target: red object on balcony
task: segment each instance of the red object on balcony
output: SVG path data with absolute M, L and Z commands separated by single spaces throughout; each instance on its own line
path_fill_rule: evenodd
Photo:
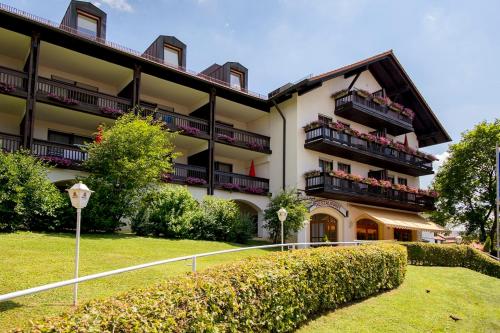
M 255 169 L 254 162 L 252 159 L 249 173 L 249 176 L 253 177 L 257 176 L 256 175 Z
M 98 128 L 98 132 L 95 138 L 95 142 L 98 143 L 98 144 L 102 142 L 102 138 L 103 132 L 102 134 L 103 129 L 102 126 L 99 126 Z
M 405 135 L 404 142 L 404 146 L 407 147 L 408 147 L 408 141 L 406 133 Z

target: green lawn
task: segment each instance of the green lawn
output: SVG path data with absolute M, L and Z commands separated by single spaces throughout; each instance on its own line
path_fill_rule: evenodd
M 0 234 L 0 294 L 72 278 L 74 267 L 74 235 L 63 234 L 17 233 L 15 234 Z M 83 235 L 81 240 L 80 275 L 86 275 L 167 258 L 239 247 L 240 245 L 218 242 L 181 240 L 170 240 L 138 237 L 130 235 Z M 62 312 L 71 308 L 72 286 L 23 297 L 0 303 L 0 331 L 25 326 L 32 320 Z M 80 302 L 94 298 L 101 298 L 134 288 L 150 285 L 162 280 L 166 277 L 191 271 L 191 261 L 159 266 L 93 281 L 81 283 L 79 287 L 79 298 Z M 198 270 L 209 266 L 268 252 L 265 250 L 252 250 L 241 252 L 197 259 Z
M 409 266 L 405 282 L 397 289 L 342 308 L 313 320 L 299 330 L 300 333 L 315 332 L 406 332 L 500 332 L 500 280 L 463 268 L 425 267 Z M 450 315 L 462 319 L 455 322 Z

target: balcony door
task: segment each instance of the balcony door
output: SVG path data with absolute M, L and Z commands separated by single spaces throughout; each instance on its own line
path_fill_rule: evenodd
M 365 219 L 361 219 L 363 220 L 358 221 L 356 227 L 356 239 L 359 240 L 378 240 L 379 238 L 378 224 L 375 222 L 371 220 Z
M 337 241 L 337 220 L 333 217 L 329 215 L 325 214 L 316 214 L 311 217 L 310 224 L 310 234 L 311 242 L 322 242 L 327 239 L 331 242 Z

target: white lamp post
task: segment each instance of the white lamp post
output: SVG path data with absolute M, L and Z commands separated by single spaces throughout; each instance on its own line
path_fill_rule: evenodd
M 68 194 L 69 194 L 72 206 L 77 209 L 76 236 L 75 268 L 75 279 L 78 278 L 79 260 L 79 243 L 80 239 L 81 219 L 81 209 L 86 207 L 92 192 L 86 185 L 81 182 L 79 182 L 67 190 Z M 75 283 L 73 291 L 73 305 L 77 305 L 77 299 L 78 283 Z
M 283 224 L 287 217 L 287 212 L 282 206 L 277 213 L 279 221 L 280 219 L 281 225 L 281 244 L 284 244 L 284 228 Z M 283 246 L 281 246 L 281 250 L 283 251 Z

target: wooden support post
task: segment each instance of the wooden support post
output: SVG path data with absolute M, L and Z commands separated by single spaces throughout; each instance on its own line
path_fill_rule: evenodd
M 140 65 L 135 65 L 134 67 L 133 78 L 133 82 L 132 103 L 132 107 L 135 109 L 139 104 L 140 106 L 140 94 L 141 74 L 141 67 Z
M 208 150 L 209 154 L 208 159 L 208 185 L 207 195 L 214 195 L 214 154 L 215 136 L 216 138 L 215 129 L 215 118 L 216 96 L 216 89 L 212 88 L 210 92 L 209 99 L 209 135 Z
M 40 47 L 40 35 L 37 33 L 33 33 L 31 40 L 29 57 L 27 65 L 28 79 L 27 88 L 26 111 L 21 124 L 22 128 L 22 146 L 25 148 L 31 148 L 33 142 L 34 122 L 34 117 L 36 102 L 36 98 L 38 74 L 39 55 Z

